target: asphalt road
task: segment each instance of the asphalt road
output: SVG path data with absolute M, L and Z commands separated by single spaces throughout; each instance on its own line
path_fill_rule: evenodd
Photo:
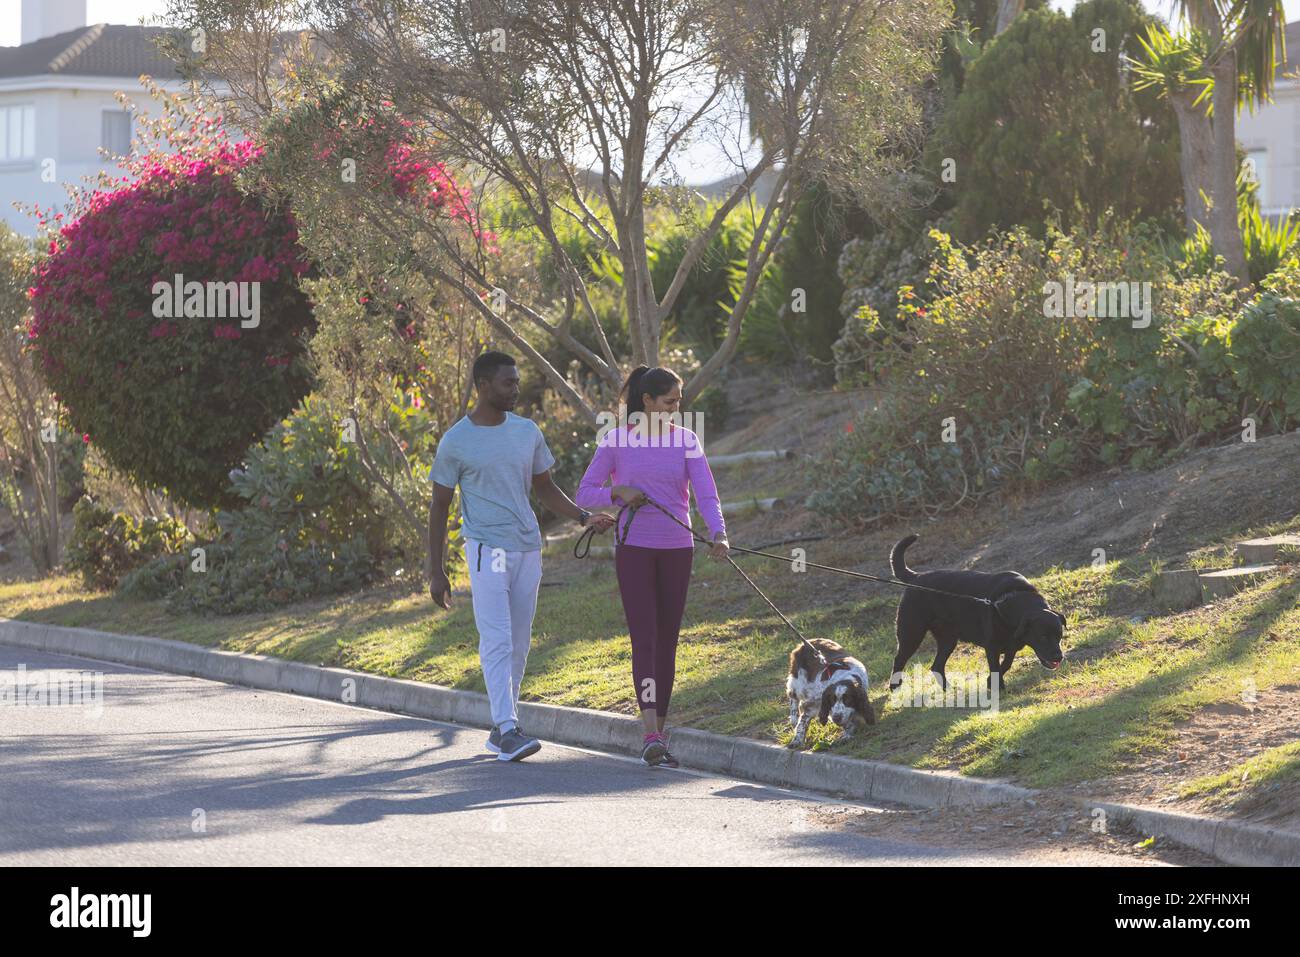
M 1132 859 L 1080 849 L 1048 856 L 1032 850 L 982 850 L 956 834 L 938 846 L 872 836 L 824 822 L 844 815 L 896 813 L 702 773 L 648 769 L 635 760 L 547 743 L 539 754 L 519 764 L 500 762 L 481 748 L 486 732 L 310 699 L 0 646 L 0 677 L 24 665 L 29 683 L 51 670 L 101 672 L 102 706 L 0 706 L 0 865 L 647 865 L 819 865 L 848 863 L 909 865 L 1132 864 Z

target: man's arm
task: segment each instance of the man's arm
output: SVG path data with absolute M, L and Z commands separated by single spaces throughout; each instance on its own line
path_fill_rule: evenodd
M 532 483 L 533 489 L 541 503 L 553 513 L 567 517 L 582 523 L 585 511 L 575 504 L 555 483 L 549 469 L 533 476 Z M 602 532 L 613 525 L 614 517 L 602 512 L 590 513 L 589 524 L 598 527 Z
M 426 570 L 430 581 L 430 595 L 434 602 L 444 609 L 450 609 L 450 584 L 445 569 L 445 558 L 444 547 L 448 523 L 448 517 L 454 490 L 435 482 L 430 506 L 429 529 L 429 566 Z

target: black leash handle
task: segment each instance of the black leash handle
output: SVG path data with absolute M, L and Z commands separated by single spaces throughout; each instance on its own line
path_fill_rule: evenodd
M 573 550 L 574 557 L 578 559 L 583 559 L 588 556 L 591 543 L 597 531 L 596 526 L 591 526 L 584 529 L 582 533 L 575 542 Z
M 616 518 L 615 527 L 615 536 L 616 544 L 625 544 L 632 517 L 635 513 L 635 507 L 624 504 L 620 509 Z M 598 530 L 595 526 L 588 526 L 575 542 L 573 550 L 574 557 L 580 559 L 588 557 L 590 546 Z M 623 514 L 631 508 L 631 513 L 624 529 L 622 538 L 619 537 L 618 524 L 622 520 Z M 691 530 L 693 536 L 695 531 Z

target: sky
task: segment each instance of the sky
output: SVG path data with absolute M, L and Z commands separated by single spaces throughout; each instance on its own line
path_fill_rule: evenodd
M 165 0 L 87 0 L 87 17 L 89 24 L 99 22 L 133 24 L 140 23 L 142 17 L 153 17 L 161 14 L 165 9 Z M 18 45 L 20 38 L 20 0 L 0 0 L 0 46 Z M 1147 10 L 1169 17 L 1172 7 L 1172 0 L 1142 0 Z M 1284 0 L 1288 22 L 1300 19 L 1300 0 Z M 1051 7 L 1068 12 L 1074 7 L 1076 0 L 1051 0 Z
M 162 14 L 166 7 L 165 0 L 87 0 L 87 23 L 139 24 L 142 17 L 152 17 Z M 21 38 L 21 0 L 0 0 L 0 46 L 19 45 Z

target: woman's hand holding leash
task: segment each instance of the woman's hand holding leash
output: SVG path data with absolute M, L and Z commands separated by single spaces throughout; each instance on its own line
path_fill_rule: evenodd
M 719 560 L 724 560 L 728 558 L 729 554 L 729 545 L 725 533 L 720 533 L 716 535 L 714 540 L 710 547 L 709 555 L 712 559 Z
M 611 495 L 616 498 L 620 499 L 625 505 L 637 507 L 646 501 L 646 494 L 641 490 L 632 486 L 620 485 L 616 485 L 611 488 Z

